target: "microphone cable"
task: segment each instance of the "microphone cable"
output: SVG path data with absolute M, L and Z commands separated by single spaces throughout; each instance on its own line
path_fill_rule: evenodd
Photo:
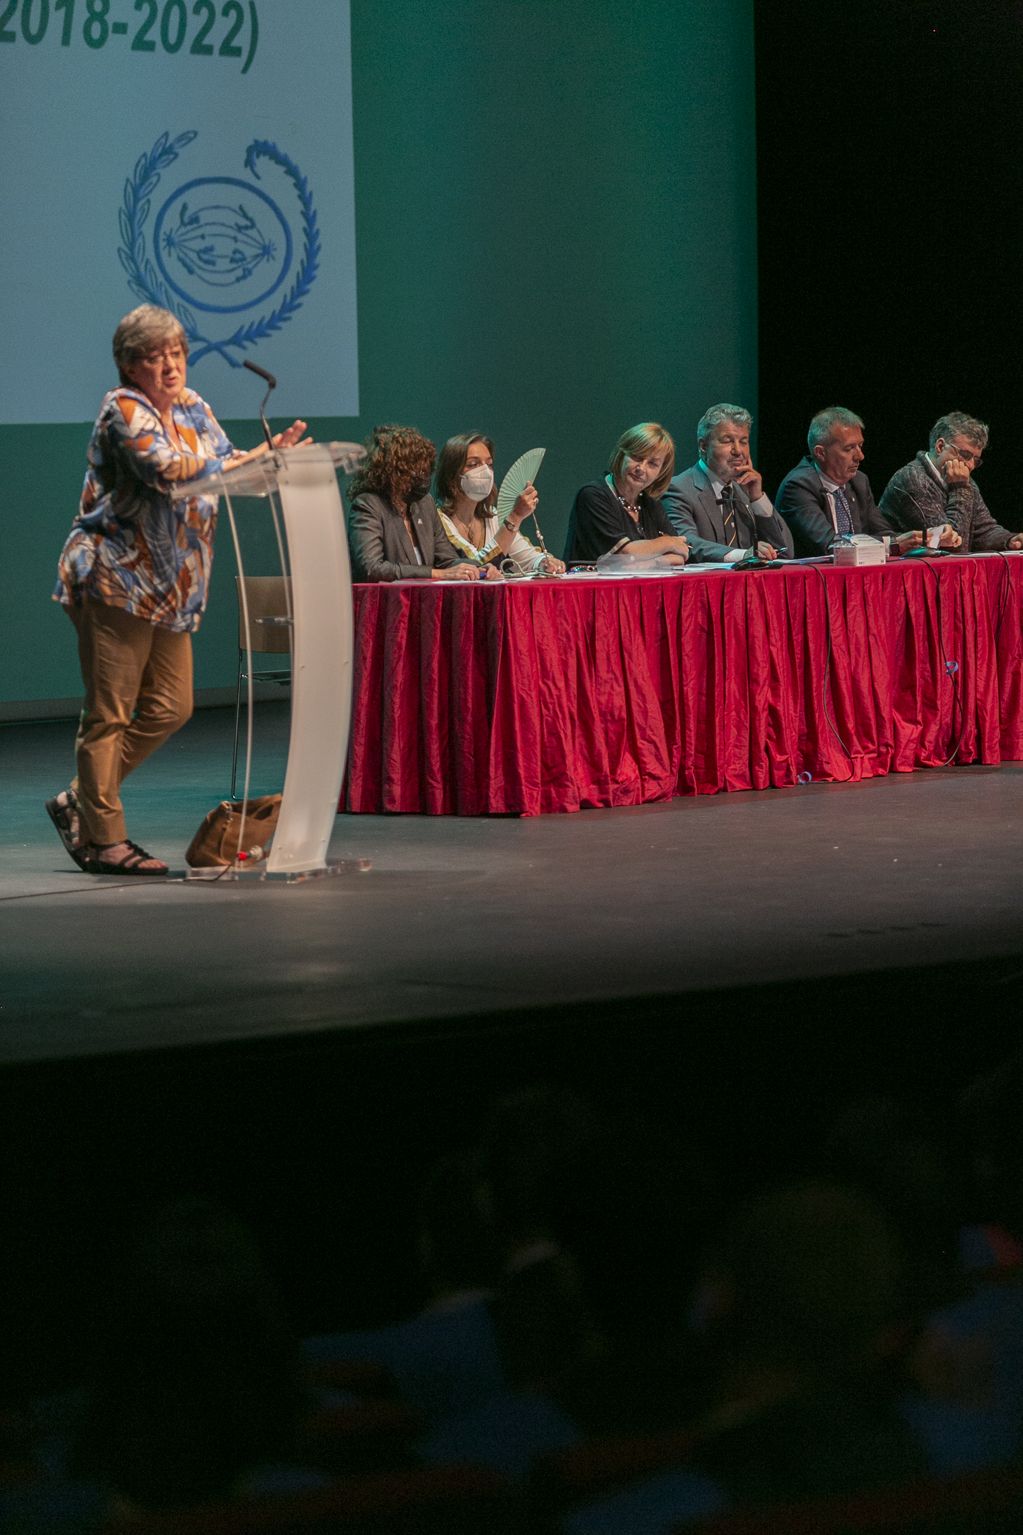
M 959 686 L 960 676 L 960 663 L 956 659 L 950 660 L 945 650 L 942 628 L 942 620 L 943 614 L 939 579 L 931 562 L 926 557 L 918 561 L 929 573 L 934 586 L 938 642 L 945 673 L 952 686 L 952 720 L 951 731 L 955 731 L 956 704 L 959 708 L 959 733 L 952 751 L 946 759 L 937 765 L 940 769 L 952 765 L 960 747 L 965 729 L 965 711 Z
M 850 771 L 847 778 L 833 781 L 840 782 L 854 781 L 854 774 L 852 768 L 856 761 L 854 754 L 846 744 L 832 719 L 827 699 L 832 652 L 830 596 L 825 578 L 819 566 L 815 564 L 809 567 L 815 572 L 823 588 L 826 620 L 827 641 L 825 663 L 821 692 L 822 709 L 829 729 L 850 762 Z

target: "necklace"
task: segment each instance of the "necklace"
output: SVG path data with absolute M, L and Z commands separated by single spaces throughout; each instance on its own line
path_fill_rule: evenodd
M 607 482 L 623 508 L 626 512 L 634 521 L 638 522 L 640 515 L 640 507 L 639 503 L 629 503 L 620 492 L 612 476 L 607 476 Z
M 455 523 L 456 527 L 460 529 L 466 541 L 475 547 L 479 547 L 474 534 L 474 527 L 477 519 L 474 511 L 466 520 L 452 513 L 452 519 Z

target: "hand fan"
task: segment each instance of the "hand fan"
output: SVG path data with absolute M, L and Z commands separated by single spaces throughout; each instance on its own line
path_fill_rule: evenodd
M 515 503 L 527 484 L 534 483 L 545 454 L 545 448 L 535 448 L 524 453 L 509 467 L 500 487 L 495 508 L 499 526 L 504 524 Z M 533 519 L 539 547 L 547 555 L 546 546 L 534 512 Z
M 500 487 L 495 508 L 499 523 L 503 524 L 526 485 L 535 482 L 535 478 L 544 457 L 546 449 L 536 448 L 524 453 L 513 463 L 506 473 Z

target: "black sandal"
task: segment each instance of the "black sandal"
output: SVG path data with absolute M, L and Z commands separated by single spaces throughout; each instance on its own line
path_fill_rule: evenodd
M 45 802 L 45 809 L 53 823 L 62 844 L 74 862 L 83 870 L 87 870 L 88 859 L 86 847 L 80 842 L 80 826 L 78 801 L 74 792 L 70 787 L 63 791 L 66 803 L 61 805 L 59 795 Z
M 83 861 L 81 866 L 86 873 L 101 875 L 151 877 L 163 877 L 169 874 L 169 867 L 132 841 L 125 839 L 130 850 L 120 862 L 105 860 L 102 855 L 106 849 L 89 846 L 82 848 Z M 155 863 L 159 866 L 155 868 L 142 867 L 147 862 Z

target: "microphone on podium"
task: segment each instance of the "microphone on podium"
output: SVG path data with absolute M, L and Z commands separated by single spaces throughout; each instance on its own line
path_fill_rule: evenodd
M 259 415 L 266 442 L 271 454 L 275 454 L 276 450 L 265 412 L 265 406 L 270 395 L 277 385 L 277 380 L 274 375 L 251 360 L 245 359 L 242 366 L 264 380 L 268 386 L 266 393 L 259 407 Z

